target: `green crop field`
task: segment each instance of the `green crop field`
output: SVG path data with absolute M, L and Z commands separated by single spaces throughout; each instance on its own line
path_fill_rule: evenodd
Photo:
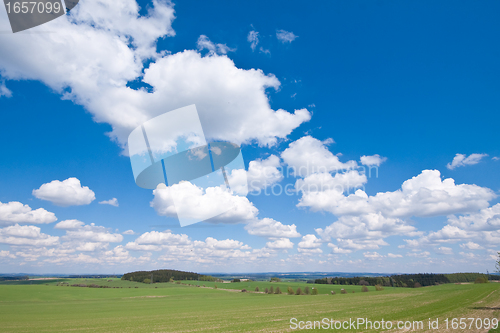
M 90 332 L 291 332 L 290 319 L 295 317 L 299 321 L 320 321 L 324 318 L 342 321 L 359 318 L 367 318 L 372 321 L 391 321 L 395 324 L 399 321 L 423 321 L 426 332 L 429 318 L 439 319 L 439 332 L 444 331 L 444 318 L 471 318 L 500 318 L 500 283 L 478 284 L 451 284 L 414 289 L 406 288 L 386 288 L 382 291 L 375 291 L 374 287 L 369 287 L 369 292 L 361 293 L 361 286 L 346 286 L 347 294 L 340 294 L 340 285 L 316 285 L 319 295 L 286 295 L 288 285 L 295 290 L 299 287 L 303 290 L 308 284 L 292 282 L 271 283 L 267 282 L 216 283 L 217 289 L 213 288 L 214 282 L 183 281 L 179 283 L 146 284 L 115 279 L 62 279 L 53 280 L 4 282 L 0 283 L 0 332 L 63 332 L 67 331 Z M 240 291 L 244 288 L 253 291 L 257 285 L 261 289 L 279 286 L 284 293 L 279 295 Z M 89 284 L 106 285 L 112 288 L 97 288 L 60 286 L 63 281 L 73 284 Z M 489 330 L 453 330 L 449 328 L 449 332 L 486 332 Z M 343 332 L 368 332 L 364 329 L 339 330 Z M 201 286 L 187 286 L 188 283 Z M 331 295 L 332 289 L 337 294 Z

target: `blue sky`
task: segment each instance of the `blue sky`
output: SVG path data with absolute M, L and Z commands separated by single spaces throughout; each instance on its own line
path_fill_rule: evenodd
M 500 64 L 498 2 L 405 3 L 392 1 L 334 1 L 321 3 L 285 2 L 152 2 L 82 0 L 70 14 L 23 33 L 12 34 L 5 11 L 0 10 L 0 134 L 3 144 L 0 168 L 0 271 L 7 272 L 58 273 L 120 273 L 138 269 L 172 268 L 206 272 L 321 271 L 376 272 L 427 272 L 492 271 L 500 238 L 498 115 Z M 143 122 L 165 112 L 195 103 L 203 119 L 216 119 L 223 129 L 211 135 L 240 144 L 249 178 L 259 181 L 259 190 L 269 192 L 300 183 L 321 185 L 321 190 L 297 191 L 288 195 L 248 194 L 248 200 L 234 199 L 242 210 L 211 223 L 204 222 L 181 228 L 177 219 L 168 213 L 168 197 L 138 187 L 134 181 L 126 146 L 128 134 Z M 276 172 L 311 163 L 329 171 L 279 177 Z M 290 114 L 284 119 L 275 117 L 280 108 Z M 116 198 L 118 206 L 98 203 Z M 372 175 L 362 173 L 371 167 Z M 341 183 L 343 191 L 334 190 Z

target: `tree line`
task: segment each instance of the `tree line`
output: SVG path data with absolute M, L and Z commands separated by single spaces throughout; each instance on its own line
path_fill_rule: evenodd
M 336 277 L 317 279 L 313 283 L 320 284 L 356 285 L 374 286 L 378 285 L 381 286 L 404 287 L 414 288 L 433 285 L 451 283 L 475 282 L 479 277 L 488 280 L 499 280 L 500 276 L 496 275 L 487 275 L 479 273 L 464 273 L 442 274 L 431 274 L 425 273 L 423 274 L 408 274 L 394 275 L 382 277 Z

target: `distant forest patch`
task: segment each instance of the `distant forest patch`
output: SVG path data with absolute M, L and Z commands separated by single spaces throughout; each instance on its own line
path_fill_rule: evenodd
M 150 283 L 169 282 L 175 280 L 188 280 L 209 281 L 213 281 L 217 282 L 219 279 L 211 276 L 203 275 L 197 273 L 180 271 L 176 270 L 172 270 L 164 269 L 165 270 L 145 271 L 138 271 L 124 274 L 121 279 L 126 280 L 140 282 Z

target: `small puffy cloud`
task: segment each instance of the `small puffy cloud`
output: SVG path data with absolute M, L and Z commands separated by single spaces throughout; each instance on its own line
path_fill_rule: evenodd
M 56 225 L 56 228 L 66 230 L 66 235 L 62 237 L 65 240 L 77 242 L 89 242 L 110 243 L 115 242 L 115 243 L 123 241 L 123 236 L 120 234 L 110 233 L 108 229 L 102 226 L 97 226 L 93 223 L 86 225 L 82 222 L 77 220 L 65 220 L 67 221 L 62 221 Z
M 259 33 L 257 31 L 251 30 L 247 36 L 247 40 L 250 44 L 251 49 L 254 51 L 259 42 L 259 38 L 258 37 Z
M 336 245 L 332 243 L 328 243 L 328 247 L 332 248 L 332 253 L 337 254 L 348 254 L 352 252 L 352 250 L 340 248 Z
M 290 43 L 295 40 L 295 39 L 299 37 L 297 36 L 292 32 L 290 32 L 283 30 L 277 30 L 276 35 L 277 39 L 283 43 Z
M 407 256 L 421 258 L 425 258 L 429 256 L 430 256 L 430 252 L 426 251 L 421 251 L 423 252 L 411 252 L 407 254 Z
M 6 87 L 4 82 L 0 82 L 0 97 L 4 96 L 8 98 L 12 97 L 12 92 Z
M 468 252 L 470 253 L 464 252 L 460 252 L 459 254 L 467 259 L 472 259 L 476 258 L 476 255 L 474 253 Z
M 290 238 L 301 237 L 300 233 L 297 232 L 295 224 L 289 225 L 285 225 L 273 219 L 269 218 L 265 218 L 260 220 L 255 220 L 249 223 L 245 226 L 245 230 L 251 235 L 273 238 Z
M 322 243 L 322 241 L 312 234 L 308 234 L 304 236 L 303 235 L 301 242 L 299 242 L 298 247 L 298 248 L 307 249 L 317 248 L 321 247 Z
M 387 257 L 392 258 L 402 258 L 403 256 L 399 254 L 395 254 L 389 253 L 388 252 Z
M 133 230 L 127 230 L 125 231 L 121 234 L 128 235 L 133 235 L 135 234 Z
M 333 176 L 329 173 L 314 173 L 309 175 L 303 179 L 298 179 L 295 184 L 295 190 L 305 193 L 312 192 L 320 192 L 328 190 L 334 190 L 340 193 L 348 192 L 351 189 L 360 187 L 366 183 L 367 179 L 366 175 L 355 170 L 350 170 L 342 173 L 337 173 Z
M 93 252 L 97 250 L 102 250 L 106 248 L 108 244 L 107 243 L 95 242 L 86 242 L 76 247 L 77 252 L 78 251 L 87 252 Z
M 197 44 L 198 50 L 201 51 L 205 49 L 209 51 L 210 54 L 217 54 L 224 55 L 235 50 L 229 47 L 225 44 L 216 44 L 210 41 L 210 40 L 207 36 L 203 35 L 202 35 L 198 38 Z
M 380 254 L 377 252 L 364 252 L 363 255 L 365 258 L 374 260 L 383 258 L 384 256 Z
M 110 205 L 116 207 L 120 206 L 119 205 L 118 200 L 116 198 L 112 198 L 112 199 L 104 201 L 100 201 L 99 204 L 105 204 Z
M 374 165 L 378 167 L 379 166 L 388 159 L 386 157 L 382 157 L 378 154 L 376 154 L 374 155 L 368 156 L 364 155 L 360 157 L 360 160 L 361 164 L 368 166 L 372 166 Z
M 79 228 L 83 227 L 85 223 L 77 220 L 76 219 L 73 219 L 69 220 L 65 220 L 58 223 L 54 226 L 55 229 L 70 230 L 78 229 Z
M 135 241 L 136 244 L 143 245 L 186 245 L 191 242 L 186 234 L 174 234 L 169 231 L 157 232 L 159 231 L 150 231 L 152 232 L 147 232 L 139 236 Z
M 469 242 L 462 244 L 460 244 L 460 247 L 464 249 L 473 250 L 478 250 L 483 249 L 485 248 L 476 243 L 469 241 Z
M 5 244 L 23 246 L 51 246 L 59 244 L 59 237 L 55 236 L 51 236 L 40 232 L 41 228 L 34 226 L 21 226 L 17 224 L 16 225 L 7 227 L 0 230 L 0 243 Z
M 10 251 L 1 250 L 0 253 L 0 258 L 8 258 L 15 259 L 16 257 L 15 255 L 10 253 Z
M 265 243 L 267 247 L 273 249 L 292 249 L 294 245 L 288 238 L 280 238 L 273 241 Z
M 215 249 L 239 249 L 243 247 L 245 245 L 241 242 L 233 239 L 219 240 L 216 239 L 208 236 L 204 242 L 198 241 L 194 241 L 194 246 L 203 247 L 209 247 Z
M 435 250 L 436 253 L 446 255 L 452 255 L 453 253 L 453 252 L 452 248 L 442 246 L 436 249 Z
M 292 173 L 296 176 L 305 177 L 314 173 L 324 173 L 349 169 L 357 167 L 357 163 L 354 161 L 349 161 L 345 163 L 340 162 L 338 156 L 334 155 L 328 150 L 326 146 L 334 141 L 331 140 L 321 141 L 310 136 L 305 136 L 289 144 L 289 147 L 282 152 L 281 157 L 284 161 L 291 169 Z
M 55 180 L 49 183 L 44 184 L 38 189 L 33 190 L 33 195 L 39 199 L 49 201 L 59 206 L 87 205 L 91 203 L 95 198 L 95 193 L 86 186 L 82 187 L 79 179 L 72 177 L 63 181 Z
M 497 156 L 493 157 L 492 156 L 492 160 L 496 161 L 500 160 L 500 157 L 495 157 Z
M 0 202 L 0 225 L 7 225 L 17 223 L 44 224 L 55 222 L 57 219 L 54 213 L 46 211 L 47 210 L 40 208 L 33 211 L 30 206 L 14 201 L 15 202 L 4 203 Z
M 268 55 L 272 52 L 268 49 L 265 49 L 261 46 L 259 49 L 260 52 Z
M 488 156 L 487 154 L 472 154 L 467 157 L 466 155 L 462 154 L 456 154 L 452 162 L 447 164 L 447 168 L 451 170 L 456 169 L 454 168 L 470 165 L 474 165 L 480 162 L 483 157 Z

